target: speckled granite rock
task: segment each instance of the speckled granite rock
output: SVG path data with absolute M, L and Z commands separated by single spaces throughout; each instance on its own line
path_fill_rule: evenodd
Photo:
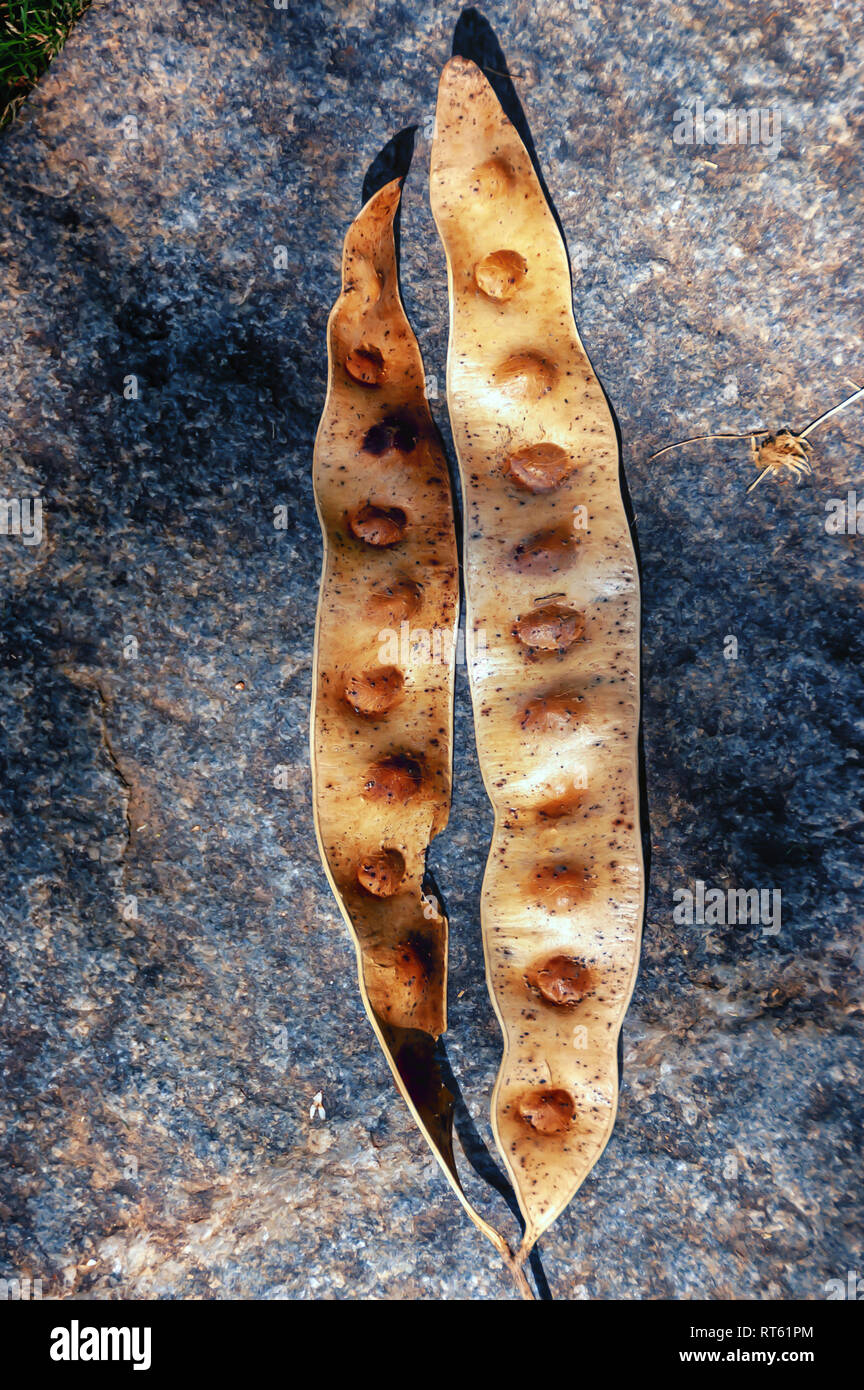
M 45 1293 L 69 1297 L 425 1298 L 514 1296 L 493 1252 L 465 1221 L 392 1087 L 358 1003 L 352 951 L 317 862 L 307 775 L 307 709 L 320 542 L 310 487 L 311 445 L 325 386 L 324 324 L 337 288 L 341 242 L 371 159 L 396 130 L 421 127 L 403 215 L 403 285 L 430 372 L 444 383 L 445 267 L 426 202 L 425 181 L 435 86 L 459 13 L 445 4 L 305 4 L 298 18 L 267 4 L 96 3 L 2 145 L 3 495 L 44 499 L 43 543 L 3 535 L 3 1086 L 2 1274 L 41 1276 Z M 746 444 L 704 443 L 650 462 L 659 445 L 703 430 L 805 424 L 862 378 L 860 220 L 864 28 L 857 5 L 677 6 L 514 1 L 491 12 L 572 251 L 578 323 L 619 417 L 641 551 L 645 605 L 645 729 L 653 862 L 642 971 L 627 1026 L 620 1120 L 604 1159 L 541 1248 L 557 1298 L 822 1298 L 825 1281 L 862 1267 L 856 1148 L 861 1122 L 860 970 L 861 536 L 827 534 L 824 502 L 860 484 L 864 433 L 860 408 L 815 435 L 814 476 L 795 488 L 767 481 L 752 495 Z M 463 670 L 458 687 L 459 804 L 432 857 L 452 915 L 451 1058 L 482 1136 L 499 1043 L 483 980 L 476 912 L 490 819 L 475 763 Z M 674 111 L 696 98 L 725 107 L 780 107 L 783 147 L 676 145 Z M 696 883 L 782 890 L 782 930 L 674 923 L 673 892 Z M 473 1181 L 471 1190 L 493 1218 L 510 1221 L 502 1201 Z M 288 507 L 289 530 L 273 527 L 275 506 Z M 308 1118 L 320 1089 L 327 1120 Z

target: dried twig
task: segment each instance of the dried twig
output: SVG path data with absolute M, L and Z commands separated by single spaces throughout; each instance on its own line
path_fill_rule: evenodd
M 807 441 L 807 436 L 821 424 L 864 395 L 864 388 L 850 382 L 856 388 L 854 392 L 838 404 L 820 415 L 801 431 L 796 433 L 785 427 L 773 434 L 765 429 L 737 433 L 727 432 L 702 434 L 668 445 L 649 457 L 655 459 L 670 451 L 698 441 L 721 439 L 749 439 L 754 463 L 762 469 L 746 491 L 751 492 L 768 474 L 777 475 L 787 469 L 797 476 L 813 473 L 809 457 L 813 448 Z M 755 441 L 758 437 L 764 441 L 757 449 Z

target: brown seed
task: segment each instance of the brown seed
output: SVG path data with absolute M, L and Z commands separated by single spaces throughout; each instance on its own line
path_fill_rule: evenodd
M 566 1133 L 571 1128 L 575 1114 L 575 1106 L 572 1096 L 566 1091 L 560 1089 L 538 1088 L 523 1094 L 518 1103 L 519 1112 L 524 1121 L 538 1133 L 546 1136 Z
M 527 537 L 513 549 L 513 563 L 518 570 L 525 573 L 553 574 L 566 567 L 573 559 L 578 542 L 572 528 L 563 526 L 541 530 Z
M 390 897 L 395 895 L 402 883 L 405 873 L 405 861 L 403 855 L 396 849 L 384 849 L 367 854 L 357 866 L 357 878 L 362 887 L 371 894 L 378 897 Z
M 574 1007 L 590 992 L 593 985 L 593 974 L 582 962 L 573 957 L 562 954 L 546 957 L 526 971 L 526 980 L 531 988 L 537 990 L 548 1003 L 563 1007 Z
M 420 788 L 422 781 L 422 767 L 419 760 L 403 754 L 397 754 L 380 759 L 369 768 L 366 777 L 364 789 L 364 797 L 370 801 L 393 803 L 403 803 L 410 799 Z
M 534 901 L 544 904 L 552 910 L 567 911 L 584 901 L 590 890 L 591 879 L 584 869 L 563 863 L 554 863 L 537 868 L 525 886 L 526 894 Z
M 534 493 L 539 493 L 552 490 L 566 480 L 574 470 L 575 464 L 565 450 L 553 443 L 540 443 L 521 448 L 506 460 L 505 469 L 511 478 L 521 487 Z
M 368 502 L 352 510 L 348 517 L 348 525 L 351 532 L 356 538 L 370 545 L 383 548 L 395 545 L 403 539 L 408 525 L 406 513 L 399 507 L 382 507 Z
M 553 603 L 535 609 L 520 617 L 513 628 L 513 635 L 528 648 L 532 650 L 564 652 L 582 636 L 585 628 L 584 616 L 575 610 Z
M 550 360 L 541 354 L 533 351 L 525 351 L 512 355 L 499 365 L 495 372 L 496 383 L 515 398 L 537 400 L 551 390 L 557 380 L 558 370 Z
M 367 716 L 372 716 L 389 711 L 398 703 L 404 688 L 404 676 L 398 668 L 391 666 L 381 666 L 349 678 L 345 687 L 345 698 L 356 713 Z
M 396 579 L 372 593 L 367 602 L 367 611 L 372 619 L 378 622 L 382 628 L 395 628 L 416 614 L 422 603 L 422 590 L 419 584 L 403 576 Z
M 522 712 L 521 725 L 523 729 L 540 732 L 563 732 L 579 724 L 585 718 L 585 703 L 582 696 L 573 692 L 562 692 L 557 694 L 538 697 L 528 702 Z
M 384 378 L 385 374 L 385 364 L 383 356 L 378 347 L 358 346 L 347 353 L 345 360 L 345 367 L 348 374 L 359 384 L 372 388 L 379 386 Z
M 509 301 L 519 290 L 527 274 L 528 268 L 525 258 L 516 251 L 500 250 L 488 255 L 478 262 L 475 268 L 475 279 L 479 288 L 487 297 L 500 302 Z

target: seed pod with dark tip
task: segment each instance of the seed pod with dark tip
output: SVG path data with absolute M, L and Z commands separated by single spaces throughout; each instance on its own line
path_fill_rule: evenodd
M 444 70 L 439 91 L 431 172 L 431 204 L 447 256 L 451 314 L 447 397 L 464 494 L 467 631 L 486 637 L 469 664 L 479 759 L 496 816 L 482 896 L 482 922 L 489 985 L 505 1041 L 492 1107 L 493 1129 L 526 1219 L 522 1256 L 574 1196 L 612 1131 L 617 1101 L 617 1040 L 637 970 L 644 887 L 638 815 L 639 597 L 635 558 L 619 484 L 619 453 L 612 415 L 575 328 L 566 250 L 529 155 L 478 66 L 458 56 Z M 556 595 L 543 594 L 542 574 L 555 574 Z
M 328 324 L 329 389 L 315 444 L 314 487 L 324 546 L 315 646 L 311 746 L 315 824 L 321 854 L 334 895 L 355 943 L 363 1002 L 401 1093 L 467 1213 L 507 1258 L 507 1245 L 467 1202 L 457 1176 L 452 1143 L 454 1099 L 441 1074 L 435 1042 L 446 1026 L 447 924 L 435 899 L 423 892 L 425 857 L 430 840 L 446 824 L 451 792 L 453 671 L 458 610 L 458 559 L 447 463 L 429 412 L 422 359 L 399 297 L 393 227 L 401 190 L 397 180 L 373 195 L 351 226 L 345 241 L 342 290 Z M 401 636 L 416 621 L 426 633 L 438 634 L 437 660 Z

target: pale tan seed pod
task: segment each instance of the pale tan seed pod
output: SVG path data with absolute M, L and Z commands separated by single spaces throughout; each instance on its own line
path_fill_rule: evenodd
M 393 223 L 401 199 L 398 179 L 372 197 L 349 228 L 344 248 L 343 285 L 328 324 L 328 393 L 314 448 L 314 490 L 325 545 L 315 640 L 311 749 L 316 834 L 331 887 L 355 942 L 364 1006 L 406 1102 L 466 1211 L 507 1259 L 506 1243 L 469 1205 L 459 1184 L 452 1147 L 453 1096 L 443 1082 L 434 1054 L 437 1037 L 446 1029 L 447 924 L 434 898 L 423 893 L 426 850 L 448 818 L 451 790 L 453 680 L 459 588 L 455 527 L 447 463 L 429 412 L 421 356 L 399 297 Z
M 504 1053 L 491 1107 L 495 1137 L 516 1189 L 526 1223 L 523 1256 L 572 1198 L 610 1138 L 617 1105 L 617 1041 L 638 966 L 644 887 L 638 812 L 639 596 L 636 563 L 619 484 L 619 453 L 611 412 L 575 328 L 566 250 L 529 156 L 481 71 L 467 59 L 453 58 L 441 76 L 431 166 L 431 206 L 447 253 L 451 318 L 446 391 L 464 492 L 467 631 L 479 637 L 470 667 L 479 760 L 496 819 L 482 897 L 482 922 L 489 987 L 504 1034 Z

